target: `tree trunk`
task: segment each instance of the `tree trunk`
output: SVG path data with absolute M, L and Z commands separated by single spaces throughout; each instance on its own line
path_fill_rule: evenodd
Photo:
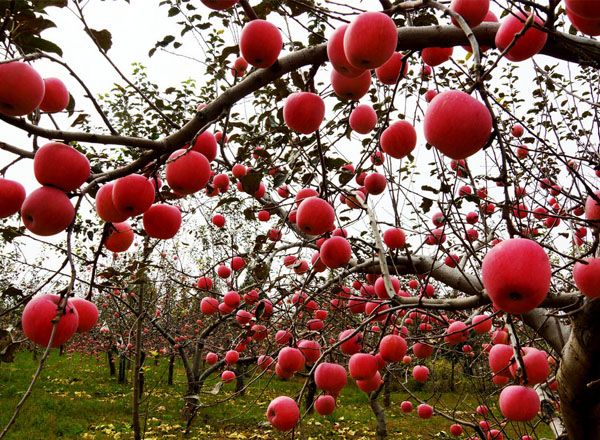
M 145 380 L 144 370 L 143 366 L 144 367 L 147 355 L 143 350 L 141 353 L 141 362 L 139 376 L 139 395 L 140 399 L 143 396 Z
M 389 375 L 385 378 L 384 385 L 384 407 L 388 409 L 391 405 L 391 375 Z
M 568 438 L 572 440 L 584 439 L 589 440 L 600 440 L 600 340 L 598 336 L 600 332 L 600 301 L 586 299 L 582 309 L 573 316 L 571 332 L 562 353 L 562 358 L 557 376 L 558 389 L 563 420 L 568 433 Z
M 167 384 L 169 385 L 173 385 L 174 366 L 175 360 L 175 355 L 171 353 L 169 360 L 168 373 L 168 377 Z
M 63 356 L 64 352 L 64 345 L 61 345 L 59 348 L 59 356 Z
M 110 376 L 115 376 L 116 374 L 115 362 L 114 361 L 112 348 L 110 348 L 107 352 L 107 356 L 109 367 L 110 372 Z
M 314 378 L 314 374 L 312 374 L 309 379 L 309 381 L 305 398 L 305 406 L 307 414 L 312 414 L 314 411 L 314 400 L 315 394 L 317 390 L 316 383 Z
M 143 283 L 139 286 L 137 301 L 138 301 L 135 340 L 135 356 L 134 360 L 133 381 L 132 412 L 132 417 L 134 436 L 134 440 L 141 440 L 142 436 L 139 414 L 139 402 L 142 391 L 141 386 L 143 382 L 143 377 L 141 374 L 141 368 L 146 355 L 142 350 L 143 318 L 143 307 L 144 285 Z
M 377 399 L 378 391 L 371 392 L 369 403 L 374 414 L 375 414 L 377 423 L 376 430 L 376 440 L 385 440 L 387 437 L 387 431 L 385 411 L 383 407 L 379 403 Z
M 125 354 L 123 353 L 119 355 L 119 364 L 118 383 L 122 384 L 126 383 L 126 361 Z
M 239 364 L 236 369 L 235 371 L 236 377 L 236 383 L 235 392 L 241 394 L 239 395 L 244 395 L 245 393 L 244 387 L 245 385 L 245 369 L 246 369 L 244 364 Z

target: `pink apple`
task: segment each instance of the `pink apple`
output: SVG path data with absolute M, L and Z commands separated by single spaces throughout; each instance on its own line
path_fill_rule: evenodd
M 308 362 L 314 363 L 320 358 L 321 354 L 321 348 L 320 344 L 316 341 L 308 340 L 302 340 L 298 342 L 298 348 L 302 353 Z
M 364 73 L 365 69 L 353 67 L 349 62 L 344 51 L 344 38 L 348 25 L 344 24 L 335 30 L 328 40 L 327 47 L 327 52 L 329 60 L 331 63 L 333 68 L 342 75 L 349 78 L 354 78 Z
M 396 84 L 399 78 L 403 78 L 406 76 L 408 69 L 408 63 L 404 62 L 404 68 L 402 68 L 403 62 L 403 55 L 396 51 L 385 64 L 375 69 L 376 76 L 381 83 L 392 86 Z
M 50 142 L 41 147 L 36 153 L 34 159 L 34 174 L 39 183 L 43 185 L 51 185 L 60 189 L 66 192 L 73 191 L 80 187 L 87 179 L 90 173 L 90 166 L 89 162 L 85 156 L 70 146 L 56 142 Z
M 433 409 L 434 408 L 429 405 L 425 404 L 420 404 L 417 409 L 417 413 L 420 418 L 429 419 L 433 414 Z
M 372 131 L 375 127 L 377 122 L 377 115 L 373 107 L 367 104 L 362 104 L 354 108 L 351 113 L 349 119 L 349 124 L 352 129 L 358 133 L 363 134 L 367 134 Z
M 511 61 L 516 62 L 523 61 L 530 58 L 542 50 L 547 40 L 547 33 L 537 27 L 544 27 L 544 22 L 537 16 L 534 17 L 535 26 L 528 28 L 525 32 L 508 51 L 505 56 Z M 522 31 L 529 16 L 529 13 L 525 13 L 518 11 L 507 16 L 501 24 L 495 36 L 495 43 L 498 49 L 501 51 L 508 47 L 516 35 Z
M 340 350 L 346 354 L 351 355 L 359 352 L 362 348 L 362 334 L 359 332 L 344 342 L 340 346 Z M 353 329 L 348 329 L 343 331 L 339 334 L 338 339 L 340 341 L 346 339 L 356 331 Z
M 430 66 L 436 66 L 441 64 L 449 60 L 452 55 L 453 51 L 453 47 L 444 48 L 440 47 L 427 47 L 422 50 L 421 55 L 422 58 L 425 63 Z
M 316 236 L 323 234 L 332 228 L 335 217 L 335 213 L 333 207 L 326 201 L 317 197 L 308 197 L 310 198 L 303 199 L 298 208 L 296 216 L 296 222 L 300 230 L 308 234 Z
M 449 343 L 452 346 L 465 341 L 468 337 L 468 330 L 466 330 L 467 327 L 465 323 L 460 321 L 455 321 L 449 325 L 446 331 L 447 335 L 444 337 L 444 341 Z
M 405 157 L 413 151 L 417 142 L 417 135 L 413 126 L 408 121 L 396 121 L 387 128 L 381 135 L 380 141 L 382 150 L 389 155 L 397 159 L 400 159 Z
M 9 62 L 11 63 L 0 64 L 0 112 L 10 116 L 23 116 L 32 112 L 39 106 L 43 99 L 45 89 L 44 82 L 39 74 L 32 67 L 25 63 L 21 62 Z
M 369 90 L 371 83 L 371 74 L 369 70 L 365 71 L 357 77 L 349 78 L 343 75 L 336 70 L 332 70 L 330 80 L 335 93 L 339 98 L 343 99 L 358 100 L 364 96 Z
M 490 1 L 488 0 L 452 0 L 450 7 L 451 10 L 459 14 L 464 18 L 468 25 L 472 28 L 482 23 L 488 12 Z M 452 22 L 456 27 L 458 25 L 453 18 Z
M 195 151 L 190 151 L 186 153 L 185 150 L 177 150 L 170 155 L 166 168 L 166 179 L 169 186 L 179 194 L 185 195 L 194 193 L 205 187 L 210 178 L 211 170 L 208 159 L 202 154 Z
M 565 0 L 565 5 L 567 10 L 570 11 L 575 15 L 589 20 L 594 20 L 592 19 L 600 20 L 600 3 L 596 0 L 591 1 L 589 0 Z
M 464 92 L 456 90 L 450 90 L 437 95 L 429 105 L 425 113 L 424 124 L 424 132 L 426 140 L 444 154 L 453 159 L 464 159 L 474 154 L 484 146 L 490 136 L 492 125 L 491 115 L 485 105 Z
M 265 355 L 261 355 L 258 359 L 257 363 L 262 372 L 263 371 L 270 367 L 275 361 L 272 357 Z
M 379 351 L 383 359 L 387 362 L 400 362 L 406 354 L 407 350 L 407 344 L 404 338 L 397 335 L 386 335 L 381 341 L 379 347 Z
M 297 372 L 303 369 L 305 364 L 305 359 L 301 351 L 295 348 L 289 347 L 285 347 L 279 352 L 278 357 L 278 365 L 283 369 L 287 371 L 293 372 Z
M 19 182 L 7 179 L 0 178 L 0 218 L 5 218 L 17 213 L 20 209 L 26 197 L 26 192 L 24 187 Z
M 498 308 L 506 313 L 521 314 L 530 311 L 540 305 L 547 295 L 550 285 L 552 272 L 549 259 L 541 246 L 532 240 L 521 238 L 505 240 L 493 247 L 484 257 L 481 270 L 483 284 L 489 297 Z
M 473 327 L 472 328 L 476 333 L 480 334 L 487 333 L 491 329 L 493 321 L 490 316 L 486 315 L 475 315 L 472 320 Z
M 429 369 L 424 366 L 418 365 L 413 368 L 413 369 L 412 373 L 413 377 L 417 382 L 422 383 L 426 382 L 429 376 Z
M 239 359 L 239 354 L 237 351 L 233 350 L 228 350 L 225 356 L 225 363 L 228 365 L 233 365 L 237 363 Z
M 550 372 L 550 367 L 548 363 L 546 352 L 537 349 L 533 347 L 522 347 L 522 357 L 525 370 L 525 374 L 527 379 L 526 383 L 521 380 L 521 382 L 531 386 L 537 384 L 546 382 Z M 511 376 L 516 377 L 517 363 L 513 362 L 510 367 Z
M 583 260 L 587 263 L 576 262 L 573 271 L 573 278 L 578 289 L 586 296 L 593 299 L 600 297 L 600 258 L 587 258 Z
M 323 415 L 328 415 L 332 413 L 335 409 L 335 399 L 330 395 L 320 395 L 316 400 L 314 404 L 315 409 L 318 414 Z
M 373 69 L 381 66 L 387 62 L 395 51 L 398 40 L 397 30 L 394 22 L 389 15 L 379 12 L 366 12 L 359 15 L 351 22 L 346 31 L 344 37 L 344 52 L 350 64 L 356 68 L 363 69 Z
M 53 328 L 52 320 L 57 316 L 57 308 L 60 298 L 58 295 L 47 295 L 38 295 L 31 299 L 24 308 L 22 316 L 22 327 L 25 334 L 30 340 L 42 346 L 48 346 Z M 59 320 L 53 341 L 52 347 L 57 347 L 64 344 L 73 336 L 77 329 L 79 324 L 79 318 L 77 310 L 73 305 L 69 299 L 64 314 Z
M 21 208 L 21 216 L 23 223 L 28 230 L 37 235 L 44 236 L 49 236 L 54 235 L 66 229 L 71 223 L 75 216 L 75 212 L 74 208 L 66 194 L 61 190 L 48 186 L 44 186 L 35 190 L 24 199 Z
M 323 363 L 318 365 L 315 371 L 315 382 L 317 387 L 329 393 L 339 393 L 345 385 L 347 380 L 347 373 L 343 366 L 331 363 Z
M 43 99 L 39 106 L 42 111 L 51 113 L 63 111 L 68 105 L 70 98 L 69 93 L 64 83 L 59 78 L 46 78 L 44 81 L 45 90 Z
M 215 10 L 225 10 L 230 8 L 234 5 L 238 3 L 239 0 L 201 0 L 202 3 L 209 8 Z
M 387 178 L 380 173 L 374 172 L 368 174 L 365 179 L 365 187 L 368 193 L 374 195 L 378 195 L 384 192 L 387 184 Z
M 365 393 L 369 393 L 376 390 L 380 387 L 383 382 L 380 374 L 377 370 L 373 377 L 369 379 L 363 380 L 357 380 L 356 383 L 359 389 Z
M 223 383 L 230 383 L 234 381 L 236 376 L 234 372 L 230 370 L 227 370 L 223 372 L 221 376 Z
M 112 195 L 113 205 L 119 213 L 126 214 L 131 217 L 136 216 L 143 213 L 151 207 L 155 197 L 155 192 L 154 187 L 150 181 L 144 176 L 136 174 L 132 174 L 127 176 L 117 179 L 113 187 Z
M 395 249 L 404 247 L 406 241 L 405 232 L 398 228 L 392 228 L 385 231 L 383 235 L 383 240 L 387 247 L 391 249 Z
M 504 377 L 511 378 L 512 374 L 509 367 L 514 360 L 512 360 L 514 354 L 511 345 L 497 344 L 492 347 L 489 353 L 489 357 L 488 359 L 490 368 L 494 374 Z
M 344 267 L 350 261 L 351 255 L 351 247 L 349 243 L 344 237 L 335 236 L 326 240 L 321 247 L 320 252 L 320 257 L 322 261 L 328 268 L 333 269 Z
M 96 325 L 98 318 L 98 310 L 96 306 L 93 302 L 86 300 L 82 298 L 74 297 L 69 300 L 73 307 L 77 310 L 79 319 L 78 323 L 77 332 L 80 333 L 85 333 L 92 329 Z
M 144 229 L 150 238 L 165 239 L 169 239 L 174 237 L 178 231 L 181 225 L 181 214 L 179 208 L 173 206 L 161 204 L 154 204 L 143 214 L 143 221 Z
M 214 314 L 218 312 L 218 307 L 219 303 L 217 299 L 209 297 L 206 297 L 202 299 L 201 304 L 201 312 L 204 314 Z
M 594 19 L 590 19 L 583 17 L 578 16 L 574 13 L 567 7 L 566 9 L 566 13 L 573 26 L 578 30 L 583 33 L 590 36 L 596 36 L 600 35 L 600 17 Z
M 411 402 L 409 401 L 402 401 L 400 407 L 401 407 L 401 411 L 407 413 L 412 412 L 413 408 L 413 406 Z
M 114 205 L 112 195 L 114 183 L 108 183 L 100 188 L 96 194 L 96 211 L 99 217 L 106 222 L 115 223 L 119 223 L 125 221 L 129 216 L 128 214 L 119 212 Z
M 434 346 L 433 345 L 425 344 L 426 343 L 416 342 L 412 347 L 413 352 L 415 356 L 421 359 L 423 359 L 427 358 L 432 355 L 434 350 Z
M 281 33 L 277 27 L 266 20 L 256 19 L 251 21 L 244 26 L 240 35 L 240 40 L 239 44 L 241 53 L 245 60 L 252 65 L 258 68 L 268 68 L 276 62 L 283 45 Z
M 191 150 L 203 154 L 208 161 L 211 162 L 216 158 L 217 154 L 217 141 L 214 135 L 210 131 L 206 130 L 197 137 Z
M 500 411 L 507 420 L 518 422 L 528 422 L 534 419 L 540 409 L 540 401 L 537 393 L 534 389 L 517 385 L 512 385 L 503 389 L 500 394 L 499 401 Z
M 308 92 L 301 92 L 297 93 L 292 93 L 287 99 L 284 105 L 283 113 L 285 122 L 288 127 L 300 133 L 308 135 L 316 131 L 323 121 L 325 113 L 325 105 L 323 100 L 319 95 Z
M 218 360 L 218 355 L 212 352 L 208 352 L 210 353 L 207 353 L 205 358 L 206 362 L 207 363 L 211 365 L 215 364 Z
M 300 414 L 298 406 L 294 400 L 286 396 L 280 396 L 271 401 L 267 410 L 267 416 L 270 423 L 277 429 L 281 431 L 288 431 L 295 427 L 299 420 Z
M 349 370 L 351 377 L 357 380 L 368 380 L 372 378 L 378 370 L 378 366 L 376 358 L 373 355 L 364 353 L 357 353 L 352 355 L 349 361 Z
M 120 223 L 113 223 L 108 236 L 105 241 L 104 245 L 109 251 L 117 253 L 126 251 L 131 245 L 134 239 L 134 233 L 130 225 L 126 222 L 122 222 Z

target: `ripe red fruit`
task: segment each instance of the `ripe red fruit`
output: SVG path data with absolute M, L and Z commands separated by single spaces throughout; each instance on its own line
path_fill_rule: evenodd
M 316 412 L 321 415 L 328 415 L 332 413 L 335 409 L 335 400 L 333 396 L 327 395 L 320 395 L 316 400 L 314 404 Z
M 90 166 L 89 162 L 85 156 L 73 148 L 62 143 L 54 142 L 50 142 L 41 147 L 36 153 L 34 159 L 34 174 L 39 183 L 43 185 L 51 185 L 60 189 L 66 192 L 73 191 L 80 187 L 87 179 L 90 173 Z
M 398 159 L 405 157 L 413 151 L 416 145 L 417 139 L 417 135 L 413 126 L 408 121 L 396 121 L 385 130 L 383 132 L 380 139 L 381 149 L 386 153 L 392 157 Z
M 298 406 L 294 400 L 286 396 L 281 396 L 274 399 L 269 405 L 267 411 L 267 416 L 270 423 L 277 429 L 281 431 L 288 431 L 295 427 L 299 420 L 300 414 Z
M 227 370 L 223 372 L 221 376 L 223 383 L 232 383 L 235 378 L 235 374 L 234 372 L 230 370 Z
M 24 187 L 19 182 L 7 179 L 0 178 L 0 218 L 5 218 L 17 213 L 20 209 L 26 197 L 26 192 Z
M 434 347 L 434 346 L 426 344 L 420 342 L 416 342 L 412 347 L 413 352 L 416 357 L 423 359 L 428 358 L 433 353 Z
M 400 362 L 406 354 L 407 350 L 407 345 L 406 341 L 402 337 L 395 335 L 386 335 L 381 341 L 379 347 L 379 352 L 382 358 L 387 362 Z
M 63 191 L 49 186 L 45 186 L 35 190 L 24 199 L 21 208 L 21 216 L 23 223 L 28 230 L 37 235 L 46 236 L 54 235 L 64 230 L 70 225 L 74 218 L 75 214 L 75 210 L 69 199 Z
M 509 367 L 514 354 L 511 346 L 503 344 L 497 344 L 492 347 L 489 353 L 488 361 L 490 368 L 494 374 L 504 377 L 511 378 L 512 376 L 511 372 Z
M 314 363 L 320 358 L 321 354 L 321 348 L 320 344 L 316 341 L 308 340 L 301 340 L 298 344 L 298 348 L 302 353 L 308 362 Z
M 383 235 L 383 240 L 387 247 L 391 249 L 401 248 L 404 247 L 406 240 L 405 233 L 401 229 L 397 228 L 392 228 L 385 231 Z
M 151 238 L 164 239 L 169 239 L 174 237 L 178 231 L 181 225 L 181 214 L 179 209 L 174 206 L 159 204 L 155 204 L 148 209 L 143 215 L 143 225 L 146 232 Z
M 384 192 L 386 187 L 387 181 L 386 177 L 376 172 L 372 172 L 366 176 L 364 185 L 366 189 L 369 194 L 378 195 Z
M 450 7 L 451 10 L 460 14 L 471 28 L 475 27 L 481 23 L 482 23 L 489 9 L 490 0 L 452 0 Z M 459 24 L 452 18 L 452 22 L 456 27 Z
M 349 25 L 345 24 L 335 30 L 328 40 L 327 47 L 327 52 L 329 60 L 331 63 L 333 68 L 342 75 L 349 78 L 353 78 L 362 74 L 366 70 L 353 67 L 348 61 L 345 54 L 343 44 L 344 40 L 344 36 Z
M 537 393 L 534 389 L 517 385 L 512 385 L 503 389 L 500 395 L 499 400 L 500 411 L 508 421 L 527 422 L 534 419 L 540 409 L 540 401 Z
M 210 163 L 216 158 L 217 154 L 217 142 L 215 137 L 212 132 L 206 130 L 197 137 L 191 150 L 203 154 Z
M 492 126 L 491 116 L 485 105 L 464 92 L 456 90 L 450 90 L 437 95 L 429 105 L 426 111 L 424 121 L 424 132 L 426 140 L 444 154 L 453 159 L 464 159 L 474 154 L 482 148 L 489 138 Z
M 491 328 L 493 322 L 489 315 L 475 315 L 472 320 L 473 327 L 472 328 L 476 333 L 480 334 L 487 333 Z
M 600 205 L 592 196 L 588 196 L 586 200 L 585 207 L 585 215 L 586 219 L 592 221 L 596 227 L 600 220 Z M 596 198 L 600 199 L 600 191 L 594 191 Z
M 596 36 L 600 35 L 600 18 L 592 19 L 588 19 L 584 17 L 581 17 L 575 14 L 567 7 L 566 9 L 566 13 L 573 26 L 578 30 L 583 33 L 590 36 Z
M 377 279 L 374 285 L 374 291 L 377 296 L 381 299 L 389 299 L 390 297 L 387 291 L 385 286 L 385 282 L 383 277 Z M 397 278 L 392 276 L 390 279 L 392 287 L 394 293 L 398 293 L 400 289 L 400 283 Z
M 587 258 L 583 260 L 587 262 L 587 264 L 579 262 L 576 263 L 573 270 L 573 278 L 578 289 L 586 296 L 593 299 L 600 297 L 600 258 Z
M 136 174 L 132 174 L 118 179 L 114 184 L 112 194 L 113 205 L 119 213 L 126 214 L 131 217 L 138 215 L 143 213 L 151 207 L 155 197 L 155 192 L 153 184 L 146 177 Z
M 246 173 L 247 172 L 247 168 L 242 164 L 237 164 L 233 166 L 232 171 L 233 176 L 237 178 L 243 177 Z
M 353 130 L 361 134 L 367 134 L 372 131 L 375 127 L 377 122 L 377 115 L 374 109 L 369 105 L 365 104 L 361 104 L 354 108 L 350 115 L 349 120 L 349 124 L 352 129 Z
M 527 29 L 525 33 L 521 36 L 505 55 L 510 61 L 517 62 L 526 60 L 538 53 L 546 43 L 547 34 L 538 27 L 543 27 L 544 23 L 537 15 L 534 18 L 535 25 Z M 518 11 L 507 16 L 499 27 L 495 37 L 495 43 L 498 49 L 502 52 L 510 44 L 516 35 L 522 31 L 530 14 Z
M 49 342 L 53 327 L 52 320 L 56 317 L 57 311 L 57 305 L 60 299 L 59 295 L 39 295 L 30 300 L 24 309 L 22 316 L 22 327 L 25 334 L 30 340 L 42 346 L 47 346 Z M 74 334 L 78 328 L 79 318 L 77 310 L 68 299 L 65 313 L 60 319 L 55 334 L 52 347 L 57 347 L 67 342 Z
M 349 370 L 351 377 L 357 380 L 368 380 L 372 378 L 378 370 L 378 366 L 376 358 L 373 355 L 364 353 L 357 353 L 352 355 L 349 361 Z
M 596 0 L 597 1 L 581 0 L 565 0 L 566 9 L 571 11 L 575 15 L 579 17 L 584 18 L 591 20 L 600 20 L 600 3 Z
M 413 368 L 413 369 L 412 373 L 413 377 L 417 382 L 422 383 L 426 382 L 429 376 L 429 369 L 424 366 L 418 365 Z
M 215 353 L 211 352 L 210 352 L 208 353 L 207 353 L 205 358 L 206 362 L 207 363 L 211 365 L 216 363 L 218 361 L 218 357 Z
M 356 383 L 359 389 L 365 393 L 369 393 L 376 390 L 380 387 L 383 382 L 380 374 L 377 370 L 375 374 L 372 378 L 364 380 L 357 380 Z
M 460 321 L 452 322 L 448 327 L 446 332 L 447 336 L 444 337 L 444 341 L 449 343 L 451 345 L 455 345 L 459 343 L 464 342 L 468 337 L 468 330 L 466 330 L 467 327 L 465 323 Z
M 11 63 L 0 64 L 0 112 L 10 116 L 21 116 L 29 114 L 36 109 L 43 100 L 45 88 L 44 82 L 39 74 L 32 67 L 25 63 L 21 62 L 9 62 Z
M 329 269 L 335 269 L 343 267 L 350 261 L 351 255 L 351 246 L 345 238 L 337 236 L 335 236 L 326 240 L 321 247 L 320 252 L 320 259 Z
M 449 60 L 452 55 L 453 51 L 453 47 L 444 48 L 440 47 L 429 47 L 423 49 L 421 53 L 421 57 L 426 64 L 430 66 L 436 66 L 441 64 Z
M 362 348 L 362 334 L 359 332 L 344 342 L 340 346 L 340 350 L 346 354 L 351 355 L 359 352 Z M 345 339 L 356 331 L 353 329 L 350 329 L 343 331 L 339 334 L 338 339 L 340 341 Z
M 427 90 L 427 91 L 424 96 L 426 102 L 429 103 L 437 96 L 438 92 L 434 90 Z
M 532 240 L 526 239 L 510 239 L 502 242 L 493 247 L 484 257 L 481 270 L 483 283 L 487 293 L 497 308 L 508 313 L 519 314 L 525 313 L 534 309 L 544 300 L 549 289 L 551 280 L 551 268 L 549 259 L 541 246 Z
M 406 76 L 408 69 L 408 62 L 404 63 L 404 67 L 402 70 L 403 56 L 400 52 L 395 52 L 386 63 L 376 69 L 375 72 L 378 79 L 381 83 L 388 85 L 395 85 L 399 78 L 403 78 Z
M 234 5 L 238 3 L 238 0 L 201 0 L 202 3 L 209 8 L 215 10 L 225 10 L 230 8 Z
M 92 329 L 97 322 L 98 318 L 98 310 L 96 306 L 93 302 L 86 300 L 82 298 L 74 297 L 69 300 L 70 302 L 77 311 L 79 317 L 77 331 L 79 333 L 85 333 Z
M 233 350 L 228 350 L 225 356 L 225 362 L 227 365 L 231 365 L 236 364 L 239 359 L 239 354 L 237 351 Z
M 277 27 L 268 21 L 257 19 L 251 21 L 245 25 L 240 35 L 240 40 L 239 44 L 241 53 L 245 60 L 249 63 L 258 68 L 267 68 L 276 62 L 283 45 L 281 34 Z
M 420 404 L 417 409 L 417 413 L 420 418 L 428 419 L 429 418 L 433 415 L 433 409 L 430 405 L 424 404 Z
M 186 153 L 185 150 L 177 150 L 170 155 L 166 168 L 166 180 L 171 189 L 180 194 L 186 195 L 194 193 L 205 187 L 210 178 L 211 170 L 208 159 L 202 154 L 195 151 L 190 151 Z
M 297 372 L 303 369 L 305 364 L 305 360 L 304 356 L 301 351 L 295 348 L 289 347 L 285 347 L 279 352 L 278 357 L 278 365 L 283 369 L 290 372 Z
M 325 105 L 323 100 L 318 94 L 307 92 L 301 92 L 297 93 L 292 93 L 287 99 L 284 105 L 283 113 L 285 122 L 291 129 L 307 135 L 316 131 L 320 126 L 323 121 L 325 113 Z
M 223 264 L 221 264 L 217 269 L 217 273 L 219 277 L 224 279 L 228 278 L 231 274 L 231 269 Z
M 310 197 L 302 200 L 298 208 L 296 218 L 296 222 L 300 230 L 311 235 L 320 235 L 331 230 L 335 219 L 335 213 L 333 207 L 326 201 L 317 197 Z
M 371 83 L 371 73 L 367 70 L 358 76 L 353 78 L 349 78 L 343 75 L 336 70 L 332 70 L 330 80 L 335 93 L 339 98 L 343 99 L 358 100 L 364 96 L 369 90 Z
M 373 69 L 381 66 L 387 62 L 395 51 L 398 40 L 397 30 L 395 24 L 389 15 L 379 12 L 365 12 L 356 17 L 350 24 L 347 29 L 344 36 L 344 52 L 350 64 L 356 68 L 363 69 Z
M 322 389 L 327 392 L 332 394 L 339 393 L 345 385 L 347 380 L 347 373 L 343 366 L 331 363 L 320 363 L 315 370 L 315 382 L 318 388 Z
M 125 221 L 129 216 L 128 214 L 119 212 L 114 205 L 112 195 L 114 183 L 108 183 L 99 189 L 96 195 L 96 211 L 99 217 L 106 222 L 115 223 L 119 223 Z
M 522 380 L 519 382 L 531 385 L 533 385 L 546 382 L 550 372 L 550 367 L 547 358 L 546 352 L 537 349 L 533 347 L 523 347 L 522 352 L 522 357 L 525 370 L 526 382 Z M 510 372 L 512 377 L 516 377 L 517 364 L 516 362 L 510 365 Z
M 228 291 L 224 296 L 224 300 L 223 300 L 225 304 L 233 309 L 238 307 L 241 301 L 241 298 L 237 291 Z
M 215 214 L 212 219 L 212 223 L 216 226 L 220 228 L 224 226 L 225 224 L 225 217 L 219 214 Z
M 459 436 L 462 435 L 463 431 L 462 425 L 454 424 L 450 426 L 450 433 L 455 436 Z
M 410 412 L 413 410 L 413 406 L 411 402 L 409 401 L 404 401 L 402 402 L 401 403 L 401 410 L 406 413 Z
M 108 236 L 104 244 L 104 245 L 109 251 L 117 253 L 123 252 L 129 248 L 133 242 L 134 238 L 134 233 L 130 225 L 126 222 L 119 223 L 113 223 Z
M 204 314 L 213 314 L 217 313 L 219 304 L 218 300 L 216 298 L 206 297 L 202 299 L 201 304 L 201 312 Z
M 245 262 L 243 258 L 238 256 L 236 256 L 232 258 L 231 264 L 231 268 L 233 271 L 237 271 L 241 270 L 245 265 Z
M 39 105 L 41 111 L 52 113 L 55 112 L 60 112 L 66 108 L 70 100 L 69 93 L 64 83 L 59 78 L 46 78 L 44 81 L 44 94 L 42 102 Z

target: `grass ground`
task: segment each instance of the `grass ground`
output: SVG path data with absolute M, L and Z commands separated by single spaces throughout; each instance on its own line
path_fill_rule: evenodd
M 100 361 L 75 354 L 59 357 L 55 350 L 48 360 L 34 391 L 8 435 L 7 440 L 69 439 L 94 440 L 131 438 L 131 383 L 119 385 L 110 375 L 104 359 Z M 275 431 L 267 422 L 265 414 L 270 399 L 283 394 L 295 397 L 301 387 L 301 380 L 282 381 L 264 376 L 253 385 L 245 395 L 201 410 L 188 437 L 184 437 L 181 416 L 182 397 L 185 389 L 185 378 L 181 369 L 177 369 L 174 386 L 166 386 L 167 359 L 160 359 L 157 365 L 150 361 L 146 375 L 147 391 L 142 402 L 142 422 L 146 428 L 146 439 L 270 439 L 291 438 Z M 338 405 L 333 414 L 326 417 L 315 415 L 307 416 L 295 433 L 295 438 L 310 439 L 374 439 L 375 419 L 369 407 L 367 395 L 359 390 L 350 379 L 337 401 Z M 448 433 L 451 422 L 436 414 L 429 421 L 418 418 L 415 411 L 407 415 L 400 411 L 400 402 L 410 398 L 406 393 L 394 392 L 392 396 L 392 406 L 386 410 L 389 438 L 410 440 L 453 437 Z M 12 364 L 0 364 L 0 429 L 6 425 L 18 401 L 26 390 L 37 365 L 29 352 L 20 352 Z M 456 415 L 475 422 L 474 408 L 479 404 L 472 395 L 444 394 L 431 398 L 431 393 L 418 392 L 418 397 L 449 411 L 456 407 Z M 223 386 L 218 395 L 201 394 L 201 402 L 206 405 L 233 394 L 234 383 Z M 503 438 L 520 439 L 521 434 L 532 434 L 532 427 L 520 425 L 508 429 Z M 543 423 L 535 430 L 534 439 L 552 435 Z

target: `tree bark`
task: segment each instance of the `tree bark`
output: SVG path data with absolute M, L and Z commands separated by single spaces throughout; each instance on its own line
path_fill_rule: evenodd
M 123 353 L 119 355 L 119 364 L 118 383 L 122 384 L 126 383 L 126 361 L 125 354 Z
M 115 361 L 114 363 L 113 352 L 112 347 L 107 350 L 107 355 L 108 365 L 109 363 L 110 376 L 115 376 L 116 374 Z
M 309 380 L 307 391 L 305 398 L 305 408 L 307 414 L 312 414 L 314 411 L 314 406 L 315 394 L 317 390 L 316 383 L 314 378 L 314 374 L 311 374 Z
M 175 355 L 171 354 L 169 358 L 168 375 L 167 385 L 173 385 L 174 366 L 175 360 Z
M 371 392 L 369 403 L 374 414 L 375 414 L 377 423 L 376 430 L 376 440 L 385 440 L 387 437 L 387 431 L 385 411 L 383 407 L 380 404 L 377 399 L 378 391 Z
M 563 420 L 568 432 L 568 438 L 574 440 L 582 439 L 591 440 L 600 440 L 600 340 L 598 336 L 600 332 L 600 301 L 586 299 L 583 308 L 575 314 L 572 320 L 572 329 L 568 340 L 562 352 L 562 358 L 557 376 L 558 389 Z

